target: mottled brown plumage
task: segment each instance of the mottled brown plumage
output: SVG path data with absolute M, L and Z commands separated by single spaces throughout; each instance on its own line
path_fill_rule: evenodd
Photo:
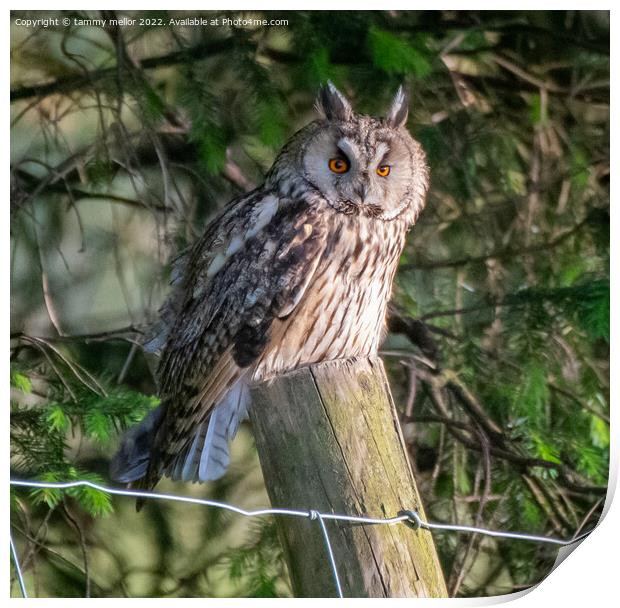
M 295 134 L 282 150 L 261 187 L 231 202 L 210 224 L 202 237 L 174 265 L 173 292 L 161 312 L 162 320 L 147 347 L 162 354 L 158 372 L 162 405 L 136 428 L 129 431 L 113 464 L 114 478 L 151 488 L 163 474 L 182 480 L 204 481 L 222 476 L 228 463 L 228 444 L 247 410 L 247 385 L 304 365 L 324 360 L 376 354 L 382 334 L 392 283 L 406 234 L 423 207 L 429 177 L 423 151 L 406 130 L 407 99 L 401 88 L 384 120 L 355 114 L 346 99 L 330 84 L 321 91 L 318 104 L 324 116 Z

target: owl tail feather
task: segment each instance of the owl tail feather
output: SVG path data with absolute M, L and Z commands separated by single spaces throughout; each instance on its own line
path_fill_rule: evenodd
M 229 443 L 235 436 L 241 421 L 247 418 L 247 411 L 249 400 L 249 391 L 246 383 L 242 377 L 226 394 L 224 398 L 213 408 L 208 419 L 199 425 L 194 432 L 193 438 L 186 448 L 180 452 L 162 473 L 176 481 L 204 482 L 218 479 L 224 475 L 230 462 L 229 449 Z
M 120 448 L 113 458 L 110 464 L 110 474 L 113 479 L 119 482 L 126 483 L 134 482 L 143 477 L 147 471 L 153 443 L 166 409 L 163 404 L 153 410 L 137 425 L 129 429 L 123 437 Z
M 229 443 L 235 436 L 240 422 L 246 418 L 249 399 L 249 391 L 246 383 L 242 377 L 212 410 L 207 420 L 198 425 L 186 447 L 180 451 L 167 467 L 159 472 L 150 466 L 155 439 L 164 418 L 166 402 L 153 410 L 137 425 L 127 431 L 123 438 L 119 449 L 110 464 L 110 475 L 116 481 L 129 484 L 136 489 L 151 489 L 162 474 L 176 481 L 204 482 L 218 479 L 224 475 L 230 462 L 229 451 Z M 141 509 L 144 499 L 137 499 L 137 509 Z

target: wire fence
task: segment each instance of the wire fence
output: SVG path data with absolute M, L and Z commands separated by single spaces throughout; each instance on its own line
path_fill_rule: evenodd
M 278 508 L 268 508 L 253 510 L 247 510 L 228 503 L 206 499 L 162 493 L 108 487 L 85 480 L 66 482 L 45 482 L 21 480 L 10 480 L 11 486 L 34 488 L 57 489 L 67 489 L 84 486 L 113 495 L 188 503 L 219 508 L 247 517 L 278 516 L 287 516 L 308 518 L 313 521 L 318 521 L 323 538 L 338 597 L 344 597 L 337 566 L 325 520 L 331 520 L 372 525 L 386 525 L 405 524 L 416 530 L 466 532 L 494 537 L 567 546 L 579 542 L 589 535 L 591 531 L 586 532 L 567 540 L 562 539 L 501 530 L 494 530 L 464 525 L 447 524 L 423 520 L 416 510 L 403 510 L 391 518 L 375 518 L 322 512 L 315 510 L 298 510 Z M 18 555 L 11 534 L 10 537 L 10 550 L 22 597 L 28 596 Z

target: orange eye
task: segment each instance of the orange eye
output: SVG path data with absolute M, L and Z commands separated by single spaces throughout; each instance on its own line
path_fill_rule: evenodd
M 340 158 L 333 158 L 329 160 L 328 165 L 330 170 L 335 173 L 340 174 L 346 173 L 349 169 L 349 164 L 347 160 Z
M 382 165 L 377 168 L 376 171 L 377 174 L 382 177 L 387 177 L 389 174 L 391 169 L 389 165 Z

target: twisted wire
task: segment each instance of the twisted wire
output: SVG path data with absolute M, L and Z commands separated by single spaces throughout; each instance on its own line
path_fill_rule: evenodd
M 87 487 L 113 495 L 180 502 L 224 509 L 246 517 L 277 516 L 288 516 L 308 518 L 319 523 L 333 578 L 339 597 L 344 597 L 337 566 L 325 520 L 332 520 L 370 525 L 394 525 L 400 523 L 405 523 L 415 530 L 424 529 L 430 531 L 451 531 L 481 534 L 493 537 L 544 543 L 566 546 L 579 542 L 589 535 L 590 531 L 568 540 L 509 531 L 488 529 L 479 527 L 424 521 L 416 510 L 402 510 L 395 516 L 387 518 L 377 518 L 330 513 L 323 513 L 317 510 L 299 510 L 279 508 L 268 508 L 249 510 L 228 503 L 206 499 L 140 490 L 113 488 L 85 480 L 65 482 L 45 482 L 25 480 L 10 480 L 11 486 L 52 489 L 68 489 L 78 487 Z M 28 597 L 17 553 L 11 536 L 11 553 L 22 596 Z

